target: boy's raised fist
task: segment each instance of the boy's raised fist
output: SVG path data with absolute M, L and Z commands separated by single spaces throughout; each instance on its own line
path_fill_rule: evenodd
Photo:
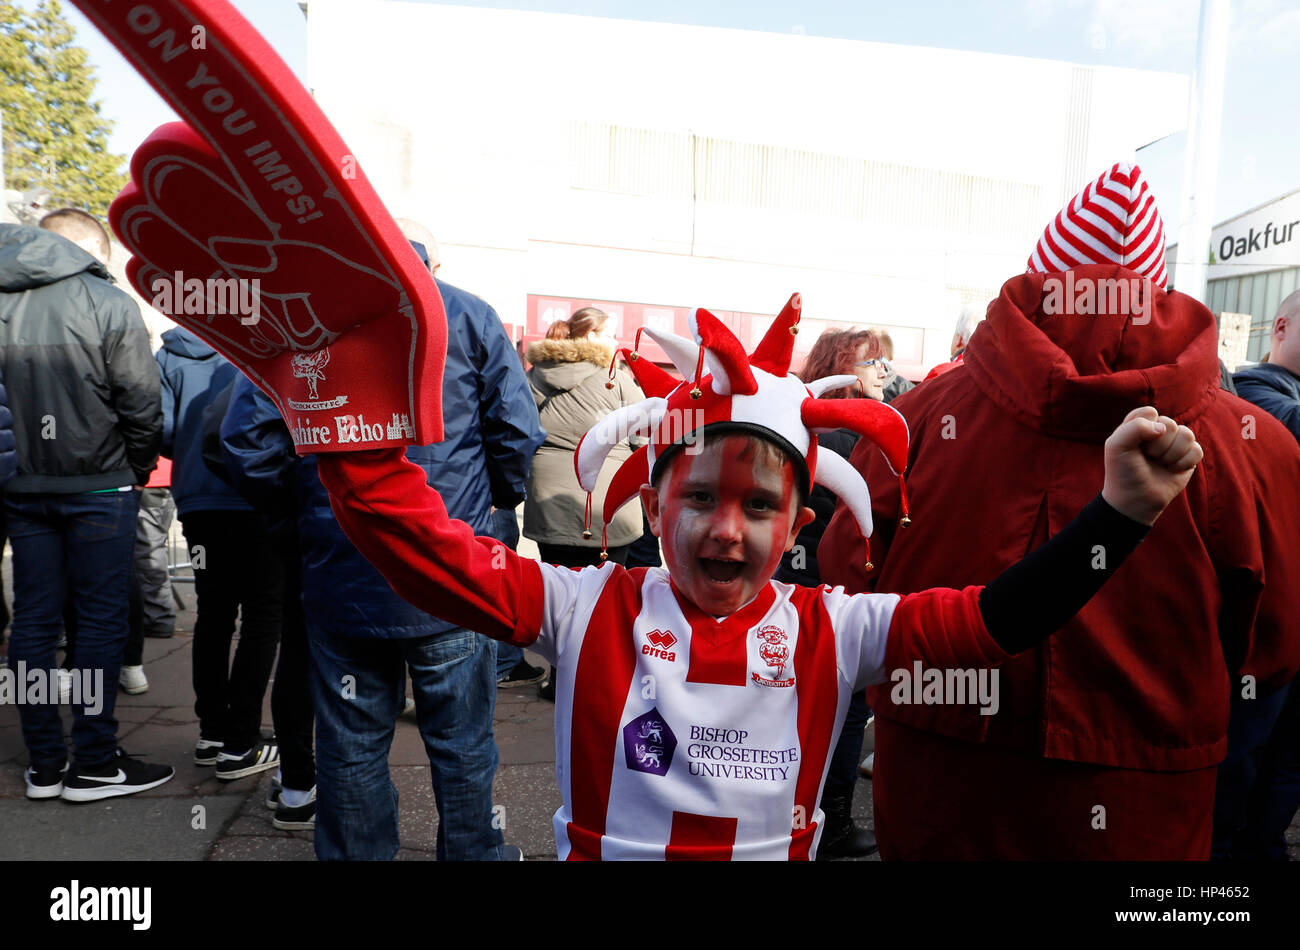
M 1140 407 L 1130 412 L 1105 442 L 1105 476 L 1102 494 L 1107 503 L 1127 517 L 1150 526 L 1179 493 L 1185 488 L 1204 453 L 1191 430 L 1168 417 L 1159 415 L 1154 407 Z

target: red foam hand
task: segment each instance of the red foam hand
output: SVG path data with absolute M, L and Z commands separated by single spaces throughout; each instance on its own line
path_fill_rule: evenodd
M 111 207 L 110 222 L 133 256 L 127 276 L 142 296 L 214 346 L 275 399 L 301 451 L 330 451 L 438 441 L 442 436 L 441 381 L 446 345 L 446 317 L 435 283 L 376 195 L 346 146 L 296 77 L 227 0 L 153 0 L 149 3 L 73 0 L 186 121 L 159 128 L 132 156 L 131 181 Z

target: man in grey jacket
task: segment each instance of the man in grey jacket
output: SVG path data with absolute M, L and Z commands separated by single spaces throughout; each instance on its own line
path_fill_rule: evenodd
M 5 504 L 13 553 L 14 613 L 8 659 L 16 682 L 28 683 L 18 709 L 31 764 L 26 773 L 27 798 L 87 801 L 130 794 L 163 784 L 175 774 L 170 767 L 140 763 L 117 746 L 114 706 L 128 628 L 128 596 L 138 504 L 137 490 L 146 483 L 158 457 L 162 424 L 159 378 L 140 311 L 130 297 L 113 287 L 104 261 L 110 252 L 107 232 L 91 215 L 72 209 L 47 214 L 41 229 L 0 224 L 0 361 L 10 401 L 18 460 L 18 474 L 6 485 Z M 72 681 L 74 761 L 69 769 L 59 713 L 55 653 L 66 592 L 75 608 L 78 639 Z

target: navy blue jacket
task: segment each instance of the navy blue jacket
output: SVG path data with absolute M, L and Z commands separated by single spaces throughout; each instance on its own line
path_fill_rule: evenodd
M 250 511 L 251 507 L 234 489 L 209 471 L 202 457 L 203 412 L 216 396 L 240 374 L 238 369 L 190 331 L 178 326 L 162 334 L 163 345 L 156 355 L 162 382 L 163 427 L 162 455 L 173 459 L 171 490 L 181 519 L 193 512 L 221 510 Z
M 1262 408 L 1285 425 L 1296 438 L 1300 441 L 1300 377 L 1284 368 L 1270 363 L 1263 363 L 1237 371 L 1233 378 L 1239 396 Z
M 237 382 L 221 431 L 226 467 L 238 489 L 273 523 L 278 512 L 296 518 L 303 573 L 303 604 L 309 625 L 330 633 L 381 638 L 406 638 L 442 633 L 456 626 L 421 611 L 404 601 L 346 538 L 334 518 L 327 493 L 319 479 L 314 455 L 296 456 L 288 430 L 271 400 L 244 377 Z M 438 281 L 448 320 L 448 347 L 443 387 L 444 442 L 407 448 L 406 457 L 426 470 L 428 482 L 440 492 L 451 516 L 469 524 L 478 535 L 494 537 L 490 508 L 514 508 L 523 500 L 531 457 L 546 438 L 521 363 L 494 310 L 478 298 Z
M 13 421 L 11 412 L 8 406 L 7 395 L 3 382 L 3 376 L 0 374 L 0 489 L 17 473 L 17 456 L 15 435 L 13 429 Z

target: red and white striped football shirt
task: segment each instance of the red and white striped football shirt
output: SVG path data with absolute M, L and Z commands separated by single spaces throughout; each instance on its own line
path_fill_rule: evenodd
M 493 539 L 475 538 L 467 525 L 451 520 L 423 472 L 394 450 L 319 455 L 318 465 L 340 523 L 351 539 L 401 595 L 428 612 L 497 638 L 533 648 L 557 667 L 555 728 L 558 778 L 563 804 L 553 820 L 560 859 L 811 859 L 823 824 L 818 805 L 833 746 L 852 692 L 889 679 L 888 670 L 910 668 L 915 659 L 931 668 L 992 666 L 1007 658 L 982 625 L 976 588 L 926 591 L 904 597 L 890 594 L 845 595 L 842 588 L 805 588 L 771 581 L 751 603 L 730 616 L 715 620 L 678 594 L 664 569 L 626 569 L 613 563 L 573 571 L 520 558 Z

